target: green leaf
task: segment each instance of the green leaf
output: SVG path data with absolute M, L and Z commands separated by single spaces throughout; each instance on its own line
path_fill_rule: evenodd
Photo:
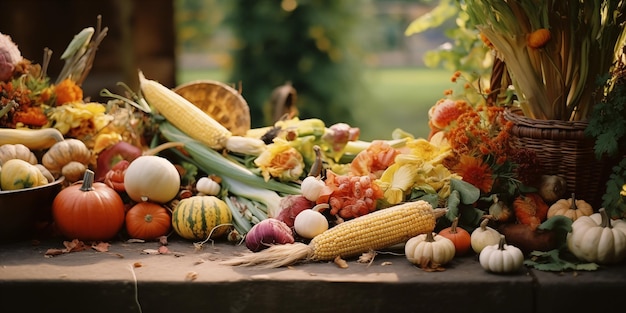
M 448 210 L 446 213 L 446 217 L 449 221 L 453 221 L 459 214 L 459 209 L 460 199 L 459 192 L 456 190 L 452 190 L 448 198 L 447 202 L 447 206 Z
M 458 191 L 460 200 L 463 204 L 472 204 L 476 202 L 480 197 L 480 191 L 481 190 L 469 183 L 459 179 L 452 178 L 450 181 L 451 189 L 454 191 Z
M 538 229 L 545 230 L 550 230 L 555 232 L 558 247 L 564 247 L 566 244 L 567 234 L 571 231 L 572 227 L 571 226 L 573 222 L 570 218 L 560 215 L 556 215 L 550 218 L 549 218 L 540 225 L 539 224 Z
M 420 33 L 431 28 L 437 27 L 441 25 L 446 21 L 454 17 L 456 17 L 459 11 L 457 7 L 453 5 L 451 0 L 441 0 L 439 4 L 434 9 L 411 22 L 405 31 L 405 35 L 408 36 L 418 33 Z
M 87 27 L 77 34 L 74 37 L 63 53 L 61 57 L 62 60 L 66 60 L 71 58 L 78 52 L 79 52 L 87 46 L 91 39 L 95 31 L 94 27 Z
M 571 232 L 571 226 L 573 222 L 570 218 L 560 215 L 556 215 L 545 220 L 542 224 L 538 226 L 539 229 L 548 230 L 558 230 L 566 232 Z
M 595 263 L 582 263 L 576 259 L 571 261 L 561 256 L 562 250 L 554 249 L 546 252 L 538 251 L 532 251 L 529 258 L 524 261 L 524 265 L 531 267 L 538 270 L 545 271 L 559 272 L 566 271 L 593 271 L 598 269 L 600 267 Z
M 459 219 L 459 225 L 469 232 L 471 233 L 474 229 L 478 227 L 484 215 L 484 211 L 480 209 L 468 206 L 461 208 L 461 211 Z

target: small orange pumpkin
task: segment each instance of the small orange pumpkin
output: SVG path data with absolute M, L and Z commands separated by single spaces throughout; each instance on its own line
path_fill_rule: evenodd
M 458 222 L 459 218 L 457 216 L 450 227 L 442 229 L 438 234 L 449 239 L 454 243 L 455 249 L 455 255 L 464 255 L 470 250 L 471 246 L 471 236 L 469 232 L 462 228 L 458 226 Z
M 549 209 L 548 205 L 544 201 L 538 193 L 527 193 L 527 194 L 517 196 L 513 203 L 513 209 L 518 222 L 522 224 L 526 224 L 530 226 L 533 231 L 547 218 L 547 213 Z
M 581 199 L 576 199 L 575 195 L 573 192 L 571 198 L 567 199 L 561 199 L 551 205 L 548 211 L 547 216 L 549 218 L 556 215 L 562 215 L 568 217 L 574 221 L 583 216 L 591 216 L 594 212 L 593 207 L 585 201 Z
M 126 215 L 125 222 L 125 226 L 128 234 L 131 238 L 148 240 L 152 240 L 165 235 L 170 231 L 171 225 L 171 216 L 168 210 L 161 205 L 151 202 L 139 202 L 129 209 Z

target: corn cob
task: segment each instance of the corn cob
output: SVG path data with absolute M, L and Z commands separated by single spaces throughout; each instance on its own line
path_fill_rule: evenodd
M 434 210 L 428 202 L 420 200 L 401 204 L 374 212 L 342 223 L 313 238 L 309 244 L 299 243 L 280 245 L 275 245 L 258 253 L 253 253 L 222 262 L 226 265 L 240 265 L 244 266 L 261 265 L 268 267 L 279 267 L 289 265 L 301 261 L 328 261 L 339 257 L 343 258 L 355 256 L 361 253 L 384 248 L 405 242 L 409 239 L 423 233 L 431 232 L 435 229 L 436 219 L 440 214 L 439 210 Z
M 238 136 L 233 136 L 229 130 L 192 103 L 172 90 L 153 80 L 146 79 L 142 72 L 139 72 L 139 76 L 140 88 L 146 101 L 152 106 L 171 123 L 186 134 L 211 148 L 215 150 L 221 150 L 226 149 L 234 152 L 252 155 L 259 155 L 265 148 L 265 144 L 261 139 Z

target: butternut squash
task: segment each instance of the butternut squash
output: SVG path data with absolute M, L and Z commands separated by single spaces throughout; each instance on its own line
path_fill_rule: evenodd
M 0 145 L 9 144 L 22 144 L 32 150 L 42 150 L 47 149 L 56 143 L 64 140 L 63 134 L 58 130 L 54 128 L 29 129 L 0 128 Z

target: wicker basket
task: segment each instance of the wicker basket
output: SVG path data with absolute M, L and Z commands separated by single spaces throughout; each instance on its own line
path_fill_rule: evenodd
M 251 126 L 249 107 L 246 101 L 237 90 L 221 82 L 209 80 L 197 80 L 175 87 L 174 91 L 192 103 L 217 121 L 229 130 L 234 135 L 244 136 Z
M 505 118 L 515 124 L 510 130 L 513 147 L 529 149 L 535 151 L 539 158 L 546 175 L 557 175 L 563 177 L 567 183 L 567 195 L 574 192 L 577 198 L 589 202 L 596 210 L 601 207 L 602 197 L 606 190 L 606 184 L 612 168 L 618 161 L 606 159 L 596 160 L 594 146 L 595 142 L 592 138 L 585 136 L 584 131 L 589 123 L 582 121 L 539 120 L 528 118 L 516 111 L 505 110 Z

